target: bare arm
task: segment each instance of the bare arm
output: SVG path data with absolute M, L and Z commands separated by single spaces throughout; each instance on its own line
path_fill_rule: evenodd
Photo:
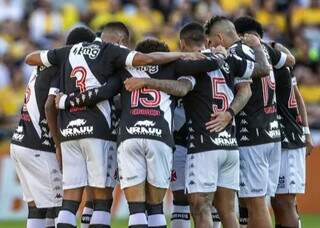
M 148 78 L 128 78 L 124 83 L 125 86 L 127 90 L 131 92 L 132 91 L 143 88 L 148 88 L 162 91 L 168 94 L 181 97 L 186 95 L 190 90 L 192 90 L 193 86 L 191 81 L 187 79 L 173 80 L 163 80 Z
M 25 63 L 32 66 L 42 66 L 43 64 L 41 60 L 40 53 L 42 51 L 35 51 L 27 55 L 25 59 Z
M 250 88 L 250 83 L 240 83 L 236 85 L 236 89 L 237 91 L 233 100 L 230 105 L 230 107 L 233 111 L 236 116 L 245 106 L 248 102 L 250 98 L 252 95 L 251 86 Z
M 172 52 L 155 52 L 146 54 L 138 52 L 134 55 L 134 57 L 132 61 L 132 66 L 153 65 L 163 64 L 167 63 L 172 62 L 179 59 L 193 60 L 197 60 L 206 58 L 203 54 L 196 52 L 192 53 Z
M 285 64 L 285 66 L 293 67 L 295 64 L 295 58 L 290 51 L 286 47 L 279 43 L 275 43 L 274 46 L 275 49 L 282 52 L 286 54 L 287 56 Z
M 311 152 L 314 146 L 313 147 L 313 143 L 309 128 L 308 119 L 307 115 L 306 106 L 304 102 L 303 98 L 296 84 L 294 87 L 294 91 L 297 102 L 299 112 L 302 118 L 302 124 L 304 128 L 304 134 L 306 137 L 306 144 L 307 154 L 308 156 Z
M 255 78 L 259 78 L 267 76 L 269 76 L 271 68 L 270 64 L 269 63 L 263 50 L 261 45 L 258 46 L 253 48 L 255 56 L 254 71 L 253 69 L 252 77 Z

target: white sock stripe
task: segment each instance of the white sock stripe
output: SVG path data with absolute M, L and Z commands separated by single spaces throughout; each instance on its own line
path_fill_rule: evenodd
M 45 219 L 46 227 L 54 227 L 55 225 L 55 219 L 51 218 L 47 218 Z
M 191 228 L 191 224 L 190 220 L 172 220 L 171 223 L 171 227 L 174 228 Z
M 161 226 L 165 226 L 166 224 L 166 220 L 164 214 L 154 214 L 156 215 L 152 215 L 148 216 L 148 225 L 149 227 L 156 226 L 154 227 Z
M 146 213 L 135 213 L 137 214 L 133 214 L 129 216 L 129 224 L 128 224 L 129 226 L 143 224 L 148 224 L 146 215 L 144 214 Z
M 70 224 L 74 226 L 76 226 L 76 216 L 72 213 L 69 211 L 65 210 L 61 210 L 59 213 L 58 220 L 57 218 L 59 224 L 60 223 L 65 223 Z
M 183 206 L 173 205 L 173 209 L 172 213 L 190 213 L 190 207 L 188 206 Z
M 46 222 L 45 219 L 35 219 L 33 218 L 29 219 L 28 217 L 27 222 L 27 226 L 25 227 L 30 228 L 41 228 L 45 227 Z
M 94 211 L 91 218 L 90 224 L 97 224 L 110 225 L 111 223 L 111 214 L 109 212 L 103 211 Z

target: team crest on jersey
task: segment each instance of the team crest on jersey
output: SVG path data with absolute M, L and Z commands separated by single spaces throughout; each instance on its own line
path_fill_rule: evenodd
M 221 132 L 213 139 L 211 136 L 210 138 L 213 143 L 218 146 L 223 146 L 221 145 L 228 146 L 237 146 L 237 142 L 235 138 L 231 137 L 231 136 L 230 132 L 229 134 L 226 130 Z
M 137 121 L 134 125 L 133 127 L 126 127 L 127 132 L 132 135 L 145 135 L 161 137 L 162 133 L 162 130 L 154 127 L 155 126 L 155 122 L 148 120 L 144 120 L 142 121 Z
M 99 46 L 95 44 L 91 44 L 91 45 L 83 47 L 84 46 L 78 47 L 76 47 L 73 51 L 74 54 L 77 55 L 86 55 L 91 59 L 96 59 L 100 52 L 100 48 Z
M 78 119 L 74 120 L 71 120 L 68 124 L 66 128 L 62 130 L 60 130 L 61 134 L 65 137 L 74 136 L 84 135 L 93 134 L 93 126 L 86 126 L 86 122 L 88 122 L 84 119 Z

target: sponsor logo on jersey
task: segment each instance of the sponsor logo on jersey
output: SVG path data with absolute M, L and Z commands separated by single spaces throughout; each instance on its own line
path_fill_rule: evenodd
M 162 130 L 154 127 L 155 126 L 155 122 L 147 120 L 143 120 L 145 121 L 137 121 L 134 125 L 133 127 L 126 127 L 127 132 L 132 135 L 145 135 L 161 137 L 162 133 Z
M 221 146 L 221 145 L 228 146 L 237 146 L 237 142 L 235 138 L 232 138 L 230 132 L 229 134 L 226 130 L 224 131 L 219 133 L 216 138 L 212 139 L 214 138 L 210 137 L 211 141 L 216 145 Z
M 89 134 L 93 134 L 93 126 L 85 126 L 85 125 L 87 121 L 83 119 L 77 119 L 75 120 L 71 120 L 68 124 L 66 128 L 62 130 L 60 130 L 62 135 L 65 137 L 74 136 L 84 135 Z
M 305 142 L 306 138 L 305 135 L 298 135 L 298 136 L 301 141 L 301 142 Z
M 90 59 L 94 59 L 98 56 L 100 52 L 100 48 L 99 46 L 95 44 L 91 44 L 91 45 L 84 47 L 78 47 L 73 50 L 73 53 L 76 55 L 85 55 L 83 56 L 87 55 Z
M 278 121 L 274 120 L 276 121 L 271 122 L 270 124 L 270 128 L 271 130 L 276 129 L 280 128 L 279 127 Z
M 243 127 L 240 129 L 240 133 L 248 133 L 249 132 L 247 128 Z
M 272 130 L 266 131 L 265 129 L 265 133 L 271 138 L 274 139 L 275 138 L 279 138 L 281 135 L 280 130 Z
M 240 139 L 240 141 L 249 141 L 249 138 L 248 137 L 244 135 L 244 137 L 243 135 Z
M 24 137 L 23 130 L 23 126 L 18 126 L 15 132 L 12 137 L 12 140 L 20 142 L 22 141 Z

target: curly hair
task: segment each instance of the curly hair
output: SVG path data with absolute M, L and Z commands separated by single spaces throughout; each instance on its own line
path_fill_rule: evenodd
M 160 52 L 170 52 L 170 50 L 167 44 L 166 43 L 161 41 L 157 39 L 147 39 L 142 41 L 137 44 L 135 50 L 143 53 Z

